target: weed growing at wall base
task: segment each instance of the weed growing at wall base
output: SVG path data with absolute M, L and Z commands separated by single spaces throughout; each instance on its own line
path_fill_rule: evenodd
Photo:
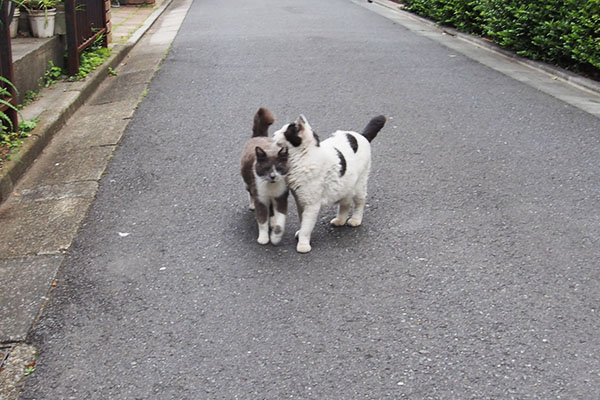
M 65 78 L 66 76 L 64 73 L 63 69 L 59 67 L 54 65 L 53 61 L 49 61 L 48 65 L 48 69 L 45 73 L 42 79 L 42 82 L 40 82 L 40 86 L 43 86 L 47 88 L 51 86 L 55 83 Z
M 3 126 L 0 135 L 0 167 L 7 161 L 11 160 L 11 156 L 17 149 L 23 145 L 23 141 L 36 126 L 39 120 L 35 119 L 36 120 L 28 120 L 20 121 L 17 131 L 15 132 Z
M 94 43 L 83 51 L 80 57 L 80 66 L 78 74 L 69 78 L 70 81 L 83 79 L 90 73 L 95 70 L 98 66 L 102 65 L 107 58 L 111 55 L 111 50 L 108 48 L 100 46 L 103 40 L 103 36 L 99 36 L 94 42 Z

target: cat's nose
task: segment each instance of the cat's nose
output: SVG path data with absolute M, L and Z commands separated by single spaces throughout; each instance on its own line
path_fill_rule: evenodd
M 277 175 L 273 172 L 272 171 L 269 175 L 269 177 L 271 180 L 275 180 L 276 176 Z

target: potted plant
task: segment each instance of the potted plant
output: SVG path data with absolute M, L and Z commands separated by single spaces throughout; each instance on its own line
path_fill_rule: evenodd
M 7 20 L 9 25 L 9 29 L 10 37 L 13 38 L 17 36 L 20 14 L 20 6 L 23 6 L 23 0 L 8 0 L 8 10 Z M 0 0 L 0 6 L 3 4 L 4 0 Z
M 55 33 L 57 35 L 66 35 L 66 27 L 65 6 L 63 0 L 57 0 L 56 4 Z
M 18 4 L 13 3 L 12 2 L 11 7 L 15 8 L 12 10 L 13 14 L 10 24 L 10 35 L 11 39 L 16 37 L 18 33 L 18 29 L 20 14 L 20 9 Z
M 58 0 L 31 0 L 26 3 L 28 12 L 28 16 L 33 36 L 40 38 L 46 38 L 54 36 L 56 10 L 55 6 Z

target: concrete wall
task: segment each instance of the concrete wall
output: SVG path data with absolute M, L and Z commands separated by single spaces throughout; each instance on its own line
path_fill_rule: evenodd
M 53 36 L 55 37 L 45 39 L 35 38 L 16 38 L 12 40 L 13 65 L 14 69 L 15 82 L 14 83 L 19 92 L 17 96 L 18 105 L 22 103 L 26 90 L 39 91 L 39 79 L 43 77 L 48 67 L 49 61 L 52 61 L 56 66 L 63 67 L 64 63 L 65 47 L 64 36 Z

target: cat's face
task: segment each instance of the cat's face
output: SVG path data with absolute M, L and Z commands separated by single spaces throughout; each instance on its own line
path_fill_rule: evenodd
M 270 154 L 266 152 L 260 147 L 255 147 L 256 157 L 255 170 L 257 178 L 269 183 L 276 183 L 282 181 L 289 170 L 288 157 L 288 151 L 287 147 L 283 147 L 275 154 Z
M 305 117 L 302 115 L 294 122 L 283 126 L 279 131 L 275 132 L 273 139 L 280 146 L 289 146 L 292 148 L 305 147 L 313 144 L 319 147 L 320 141 L 318 135 L 314 132 Z

